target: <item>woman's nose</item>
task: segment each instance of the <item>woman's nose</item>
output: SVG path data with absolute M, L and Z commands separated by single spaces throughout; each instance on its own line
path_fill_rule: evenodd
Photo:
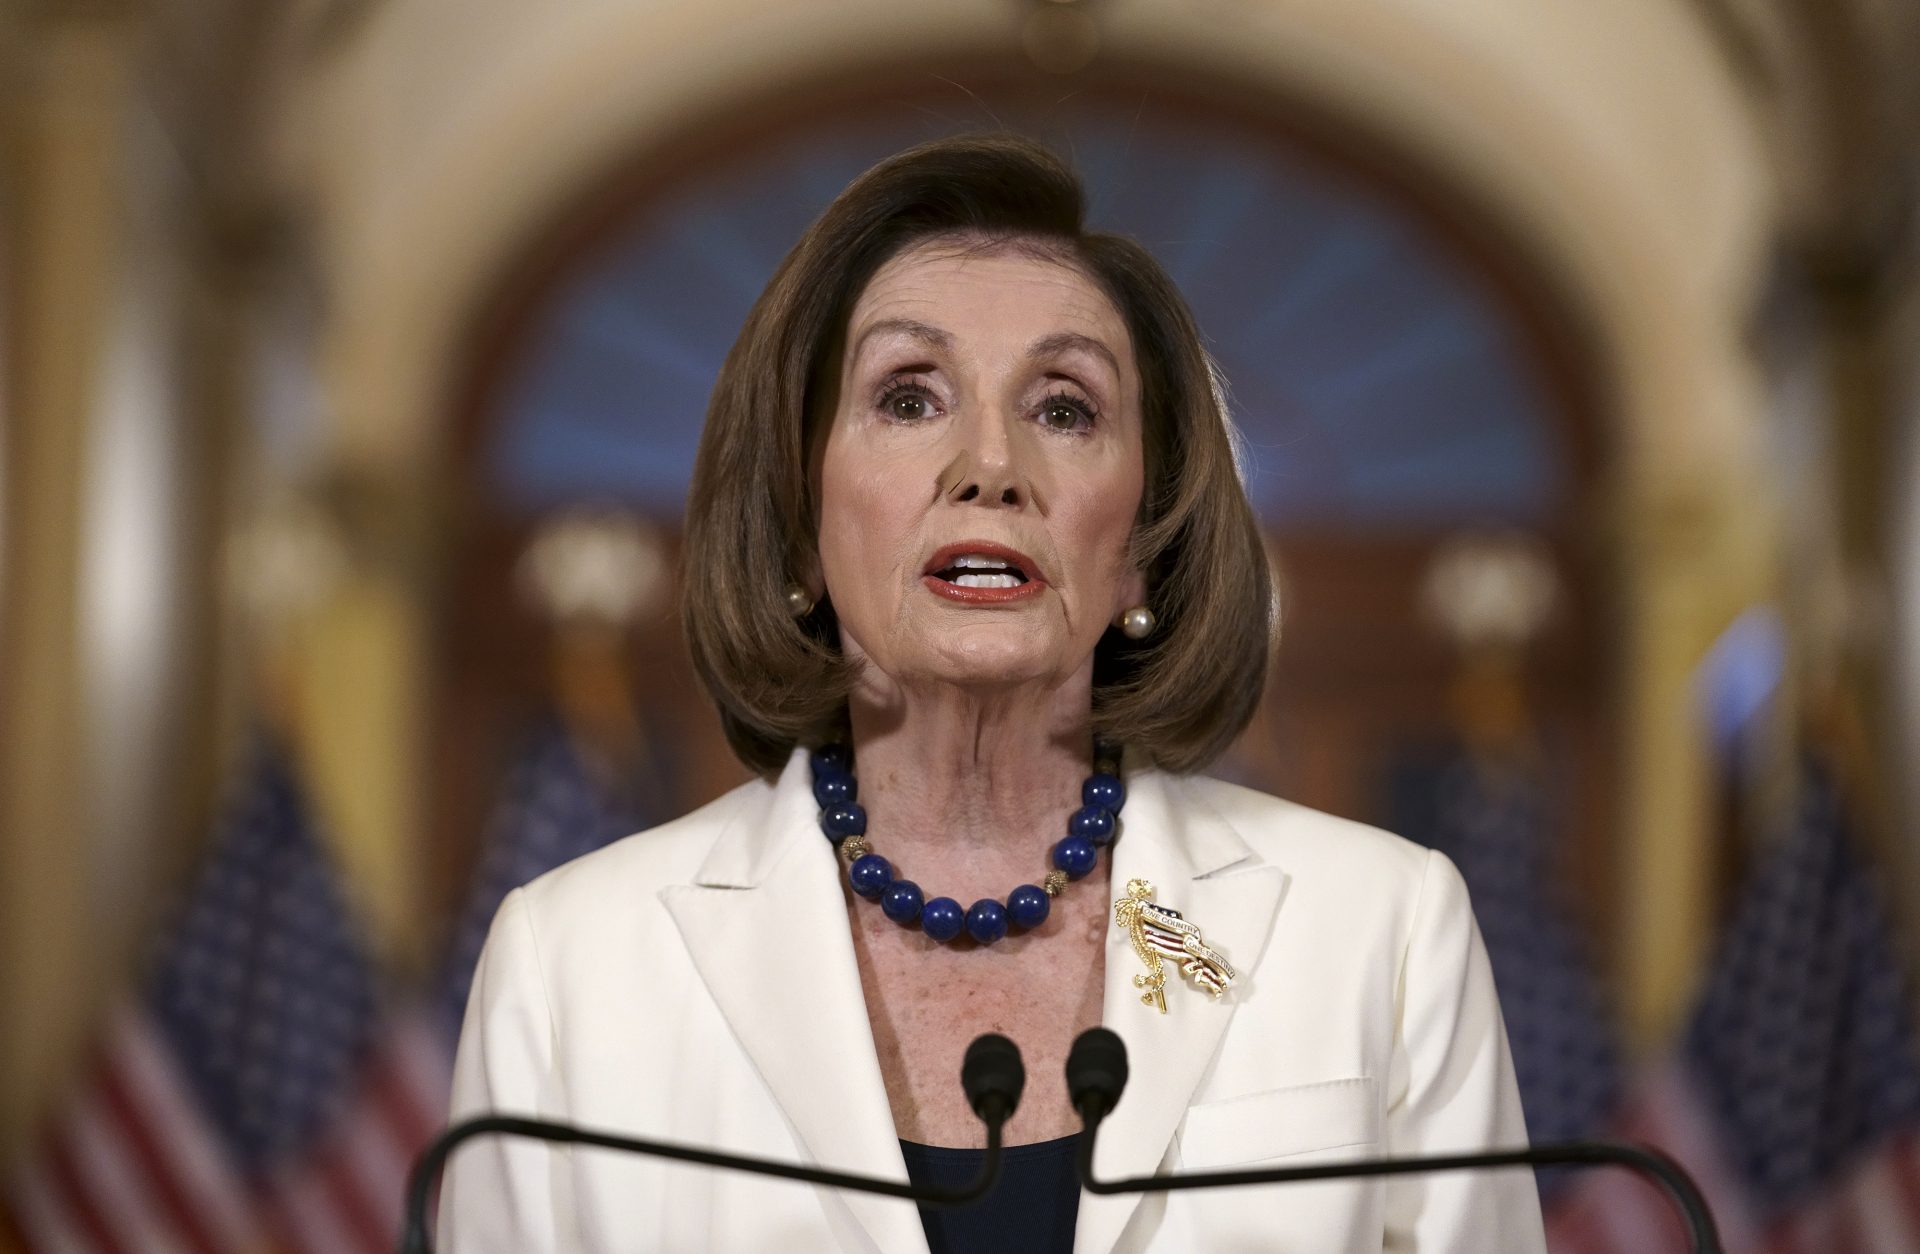
M 949 497 L 956 502 L 983 500 L 1010 506 L 1020 504 L 1021 494 L 1017 485 L 1010 481 L 1004 481 L 999 477 L 987 475 L 969 476 Z
M 1030 491 L 1015 454 L 1012 440 L 1001 420 L 986 419 L 961 425 L 963 443 L 942 479 L 944 496 L 954 503 L 974 502 L 1003 506 L 1018 506 L 1028 501 Z

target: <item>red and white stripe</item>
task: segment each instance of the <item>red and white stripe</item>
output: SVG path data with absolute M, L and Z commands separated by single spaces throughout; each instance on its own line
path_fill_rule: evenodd
M 400 1232 L 407 1177 L 414 1158 L 445 1122 L 450 1090 L 450 1061 L 443 1039 L 420 1016 L 408 1015 L 398 1018 L 371 1058 L 350 1105 L 298 1164 L 274 1180 L 270 1198 L 291 1246 L 303 1254 L 386 1254 L 395 1247 Z
M 1618 1137 L 1656 1147 L 1680 1162 L 1698 1182 L 1712 1210 L 1726 1254 L 1909 1254 L 1920 1249 L 1920 1136 L 1904 1135 L 1872 1154 L 1819 1197 L 1777 1224 L 1761 1221 L 1745 1189 L 1715 1143 L 1711 1125 L 1681 1067 L 1669 1067 L 1642 1086 Z M 1547 1215 L 1549 1249 L 1555 1254 L 1657 1254 L 1688 1249 L 1685 1231 L 1665 1193 L 1619 1169 L 1595 1169 Z
M 1836 1187 L 1790 1217 L 1774 1231 L 1766 1254 L 1905 1254 L 1920 1249 L 1920 1141 L 1911 1133 L 1896 1138 L 1853 1167 Z
M 112 1015 L 99 1057 L 83 1080 L 83 1089 L 34 1155 L 9 1182 L 8 1201 L 21 1244 L 29 1254 L 252 1254 L 285 1247 L 306 1254 L 388 1254 L 399 1236 L 406 1177 L 413 1158 L 444 1122 L 451 1074 L 446 1045 L 423 1020 L 409 1015 L 398 1021 L 373 1056 L 350 1104 L 308 1154 L 255 1190 L 241 1177 L 148 1019 L 125 1006 Z
M 185 1080 L 157 1040 L 149 1022 L 133 1008 L 121 1007 L 110 1016 L 105 1039 L 79 1096 L 11 1186 L 16 1222 L 26 1249 L 37 1254 L 162 1254 L 252 1254 L 266 1247 L 245 1187 L 228 1162 L 214 1130 L 194 1107 Z
M 1711 1208 L 1726 1251 L 1759 1252 L 1760 1233 L 1747 1209 L 1734 1174 L 1714 1143 L 1711 1124 L 1682 1068 L 1674 1064 L 1646 1077 L 1630 1102 L 1627 1115 L 1613 1138 L 1655 1147 L 1679 1162 L 1695 1179 Z M 1570 1195 L 1557 1203 L 1548 1217 L 1549 1248 L 1556 1254 L 1677 1254 L 1688 1249 L 1686 1231 L 1673 1202 L 1657 1184 L 1623 1168 L 1590 1168 Z

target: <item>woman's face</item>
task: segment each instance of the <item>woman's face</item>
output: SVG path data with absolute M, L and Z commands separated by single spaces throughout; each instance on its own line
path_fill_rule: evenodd
M 821 575 L 839 620 L 842 647 L 899 684 L 940 682 L 964 685 L 1057 684 L 1090 667 L 1094 647 L 1118 612 L 1143 601 L 1143 582 L 1127 558 L 1144 479 L 1140 386 L 1128 330 L 1120 314 L 1094 283 L 1070 265 L 1006 249 L 967 253 L 950 241 L 931 241 L 901 254 L 879 269 L 850 314 L 834 412 L 819 454 Z

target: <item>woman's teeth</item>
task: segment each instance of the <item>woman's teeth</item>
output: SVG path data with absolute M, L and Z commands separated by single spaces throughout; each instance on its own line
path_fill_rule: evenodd
M 983 589 L 1005 589 L 1017 587 L 1028 582 L 1027 576 L 1010 562 L 1002 558 L 980 554 L 960 554 L 952 558 L 938 574 L 939 578 L 956 586 Z

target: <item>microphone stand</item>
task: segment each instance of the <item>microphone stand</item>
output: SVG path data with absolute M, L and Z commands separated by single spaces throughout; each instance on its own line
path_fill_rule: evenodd
M 453 1150 L 468 1140 L 489 1135 L 520 1137 L 551 1143 L 604 1148 L 914 1201 L 922 1205 L 944 1208 L 967 1204 L 985 1195 L 997 1181 L 1001 1167 L 1003 1127 L 1017 1106 L 1024 1083 L 1024 1072 L 1017 1048 L 1003 1036 L 988 1033 L 970 1044 L 962 1067 L 962 1081 L 972 1107 L 985 1126 L 986 1146 L 979 1174 L 973 1181 L 956 1189 L 923 1189 L 907 1183 L 621 1135 L 549 1120 L 497 1114 L 482 1115 L 457 1122 L 438 1135 L 419 1156 L 409 1177 L 405 1225 L 399 1245 L 400 1254 L 433 1254 L 426 1218 L 430 1196 Z
M 1172 1191 L 1341 1178 L 1349 1178 L 1502 1167 L 1618 1164 L 1652 1175 L 1673 1200 L 1686 1222 L 1691 1248 L 1699 1254 L 1720 1254 L 1721 1248 L 1710 1214 L 1692 1179 L 1670 1158 L 1652 1149 L 1627 1144 L 1600 1142 L 1564 1142 L 1511 1151 L 1356 1160 L 1272 1169 L 1135 1177 L 1101 1182 L 1093 1174 L 1093 1150 L 1096 1122 L 1089 1121 L 1077 1156 L 1080 1184 L 1093 1194 Z
M 1069 1093 L 1085 1127 L 1078 1149 L 1077 1170 L 1082 1188 L 1097 1195 L 1188 1190 L 1304 1181 L 1525 1166 L 1620 1164 L 1654 1178 L 1681 1212 L 1695 1254 L 1722 1254 L 1718 1233 L 1705 1199 L 1688 1173 L 1669 1156 L 1647 1147 L 1610 1142 L 1564 1142 L 1514 1150 L 1351 1160 L 1279 1168 L 1132 1177 L 1102 1182 L 1092 1172 L 1097 1129 L 1116 1104 L 1127 1079 L 1126 1051 L 1118 1036 L 1103 1028 L 1093 1028 L 1077 1039 L 1068 1062 Z

